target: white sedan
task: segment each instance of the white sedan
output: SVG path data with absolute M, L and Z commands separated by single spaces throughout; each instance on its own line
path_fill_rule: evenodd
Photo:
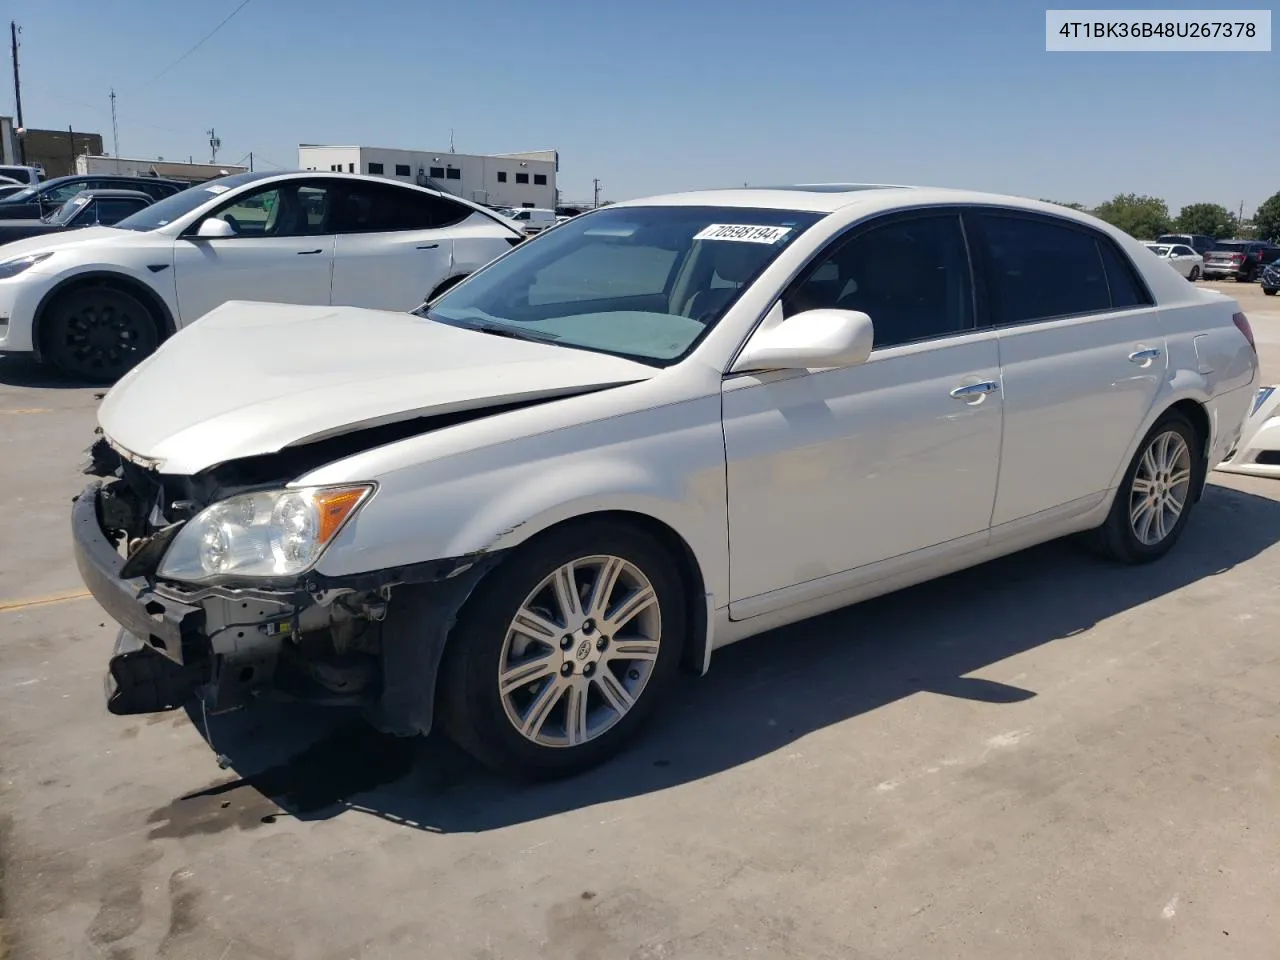
M 1184 277 L 1193 282 L 1199 279 L 1202 273 L 1204 261 L 1203 257 L 1190 246 L 1179 244 L 1162 244 L 1149 242 L 1144 245 L 1157 257 L 1163 260 Z
M 695 193 L 622 203 L 581 215 L 516 247 L 414 314 L 231 302 L 180 333 L 122 380 L 101 403 L 94 481 L 72 507 L 75 553 L 85 584 L 122 629 L 109 664 L 108 709 L 120 715 L 175 707 L 195 693 L 211 711 L 235 708 L 272 689 L 362 706 L 380 729 L 408 736 L 439 726 L 486 763 L 527 776 L 567 774 L 613 755 L 649 713 L 680 667 L 705 672 L 715 650 L 748 636 L 1068 534 L 1087 533 L 1099 552 L 1124 564 L 1156 561 L 1177 543 L 1203 491 L 1207 470 L 1236 445 L 1256 388 L 1258 361 L 1249 324 L 1234 299 L 1189 285 L 1122 232 L 1094 218 L 1045 203 L 959 191 L 836 185 Z
M 241 299 L 323 306 L 346 305 L 409 311 L 522 240 L 522 233 L 483 207 L 439 192 L 375 177 L 307 172 L 234 175 L 188 188 L 114 225 L 18 241 L 0 247 L 0 353 L 31 353 L 74 378 L 111 383 L 151 353 L 165 338 L 230 299 Z

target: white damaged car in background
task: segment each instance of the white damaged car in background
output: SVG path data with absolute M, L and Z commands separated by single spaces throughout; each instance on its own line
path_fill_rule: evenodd
M 1217 467 L 1219 471 L 1280 479 L 1280 387 L 1273 385 L 1259 387 L 1244 425 L 1239 443 Z
M 534 777 L 568 773 L 608 758 L 633 734 L 680 669 L 705 672 L 715 647 L 1058 537 L 1082 533 L 1102 555 L 1127 564 L 1155 561 L 1176 545 L 1203 491 L 1208 468 L 1235 446 L 1256 390 L 1258 363 L 1250 326 L 1234 299 L 1189 284 L 1125 234 L 1087 215 L 1017 198 L 921 188 L 827 185 L 687 194 L 618 204 L 581 215 L 517 246 L 413 314 L 338 307 L 229 302 L 172 337 L 106 394 L 88 472 L 96 476 L 71 509 L 75 556 L 85 584 L 122 629 L 109 662 L 108 709 L 122 715 L 176 707 L 195 695 L 213 713 L 276 695 L 359 706 L 380 730 L 411 736 L 438 726 L 479 758 L 501 770 Z

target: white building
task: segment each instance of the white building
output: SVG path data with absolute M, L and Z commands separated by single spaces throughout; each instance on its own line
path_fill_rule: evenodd
M 495 155 L 472 155 L 441 151 L 400 150 L 369 147 L 301 144 L 299 148 L 299 167 L 304 170 L 345 172 L 370 174 L 432 187 L 475 202 L 496 206 L 554 208 L 557 200 L 558 151 L 551 150 Z

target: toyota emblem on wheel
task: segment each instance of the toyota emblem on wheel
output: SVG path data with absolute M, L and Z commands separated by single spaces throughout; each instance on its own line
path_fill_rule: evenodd
M 578 661 L 582 661 L 586 659 L 590 653 L 593 645 L 590 640 L 584 639 L 579 645 L 576 651 L 575 656 Z

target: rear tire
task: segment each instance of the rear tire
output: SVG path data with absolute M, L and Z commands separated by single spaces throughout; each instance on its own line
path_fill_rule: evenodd
M 1091 544 L 1098 553 L 1120 563 L 1135 564 L 1152 562 L 1165 555 L 1179 539 L 1195 504 L 1206 475 L 1204 440 L 1183 414 L 1170 410 L 1159 419 L 1143 439 L 1119 486 L 1108 519 L 1091 534 Z
M 46 308 L 42 326 L 42 352 L 45 359 L 70 378 L 96 384 L 112 384 L 158 348 L 161 339 L 159 325 L 152 311 L 134 296 L 113 287 L 98 286 L 71 290 L 60 296 Z
M 1279 289 L 1263 289 L 1264 295 L 1269 296 L 1275 296 Z
M 1189 280 L 1194 283 L 1200 279 L 1201 271 L 1199 266 L 1193 266 L 1193 267 L 1189 275 Z
M 449 737 L 482 762 L 500 772 L 526 779 L 548 779 L 575 774 L 614 756 L 637 731 L 671 683 L 679 665 L 686 630 L 685 599 L 673 560 L 658 542 L 635 526 L 610 520 L 589 520 L 554 529 L 520 547 L 481 582 L 461 613 L 447 644 L 439 681 L 442 726 Z M 611 583 L 597 600 L 598 584 Z

